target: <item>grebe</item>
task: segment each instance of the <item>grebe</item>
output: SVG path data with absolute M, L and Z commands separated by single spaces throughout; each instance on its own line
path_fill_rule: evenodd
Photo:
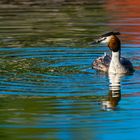
M 105 34 L 104 34 L 99 37 L 99 39 L 96 39 L 94 43 L 106 43 L 110 50 L 111 50 L 112 54 L 112 56 L 105 54 L 103 55 L 105 56 L 100 57 L 93 62 L 93 68 L 98 70 L 110 73 L 117 74 L 129 74 L 134 72 L 133 66 L 131 62 L 127 59 L 123 57 L 121 57 L 121 43 L 119 39 L 116 35 L 120 35 L 120 33 L 118 32 L 109 32 Z

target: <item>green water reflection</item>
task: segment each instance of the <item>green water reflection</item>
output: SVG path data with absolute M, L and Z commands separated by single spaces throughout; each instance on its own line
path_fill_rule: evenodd
M 59 134 L 64 140 L 65 138 L 66 133 L 69 140 L 70 138 L 77 139 L 75 138 L 79 135 L 75 134 L 75 136 L 70 134 L 69 129 L 73 130 L 78 130 L 77 133 L 80 133 L 87 129 L 87 123 L 91 122 L 91 118 L 89 116 L 89 121 L 80 116 L 82 116 L 90 114 L 96 110 L 96 104 L 93 104 L 93 101 L 97 101 L 97 97 L 93 97 L 93 99 L 88 99 L 88 97 L 78 98 L 58 98 L 50 97 L 46 98 L 42 97 L 27 97 L 23 96 L 23 97 L 10 96 L 4 97 L 4 96 L 0 98 L 0 123 L 1 121 L 0 126 L 1 138 L 4 139 L 25 139 L 23 138 L 32 139 L 43 139 L 41 138 L 47 139 L 45 138 L 52 139 L 59 139 Z M 80 127 L 79 124 L 80 124 L 86 128 L 84 128 Z M 84 103 L 80 103 L 83 99 Z M 88 138 L 90 134 L 90 132 L 89 131 Z M 85 138 L 84 134 L 82 137 Z M 83 122 L 82 124 L 80 123 Z M 64 134 L 61 133 L 63 132 Z
M 90 1 L 84 4 L 76 4 L 62 3 L 58 5 L 52 4 L 54 5 L 48 5 L 40 7 L 23 6 L 11 7 L 9 8 L 1 6 L 0 15 L 1 16 L 0 29 L 1 46 L 18 47 L 30 47 L 28 46 L 34 47 L 38 45 L 47 44 L 58 45 L 63 44 L 67 46 L 74 46 L 78 44 L 81 46 L 94 37 L 95 33 L 99 33 L 103 31 L 105 27 L 105 22 L 107 19 L 105 13 L 106 13 L 100 1 L 98 2 L 90 2 Z

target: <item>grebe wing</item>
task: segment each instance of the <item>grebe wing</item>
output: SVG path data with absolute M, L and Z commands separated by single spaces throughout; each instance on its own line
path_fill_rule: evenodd
M 127 67 L 125 68 L 133 71 L 133 65 L 132 64 L 127 58 L 122 57 L 120 58 L 121 64 L 125 67 Z
M 104 55 L 96 59 L 93 63 L 93 68 L 101 71 L 107 72 L 108 70 L 111 59 L 111 56 L 106 54 L 106 52 Z
M 132 64 L 127 58 L 123 57 L 121 57 L 120 60 L 122 65 L 132 65 Z

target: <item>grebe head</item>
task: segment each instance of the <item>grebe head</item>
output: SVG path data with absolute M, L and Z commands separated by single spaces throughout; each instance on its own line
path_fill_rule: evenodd
M 94 43 L 103 43 L 107 44 L 111 51 L 116 52 L 120 50 L 120 48 L 121 44 L 119 38 L 115 35 L 120 35 L 120 33 L 118 32 L 109 32 L 107 33 L 102 35 L 97 39 L 96 39 Z

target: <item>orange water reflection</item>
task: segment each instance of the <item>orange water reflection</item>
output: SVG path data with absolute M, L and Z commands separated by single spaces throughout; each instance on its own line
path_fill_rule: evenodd
M 138 0 L 116 0 L 109 0 L 107 1 L 106 2 L 105 7 L 107 10 L 109 14 L 109 25 L 113 30 L 117 30 L 123 33 L 122 38 L 127 41 L 131 41 L 131 43 L 138 44 L 140 43 L 140 39 L 139 35 L 140 29 L 140 1 Z

